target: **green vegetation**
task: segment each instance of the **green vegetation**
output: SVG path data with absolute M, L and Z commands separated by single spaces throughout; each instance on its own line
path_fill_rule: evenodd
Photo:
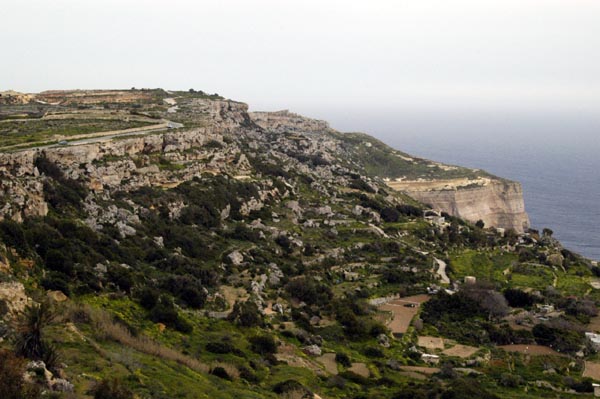
M 600 275 L 600 268 L 560 247 L 549 231 L 518 236 L 513 230 L 503 235 L 486 226 L 443 214 L 447 224 L 439 225 L 428 220 L 432 209 L 390 189 L 373 175 L 420 177 L 473 177 L 482 173 L 462 168 L 448 168 L 406 156 L 365 135 L 328 132 L 303 136 L 296 125 L 272 131 L 256 126 L 238 103 L 220 103 L 216 112 L 206 102 L 220 97 L 197 91 L 177 92 L 152 89 L 132 91 L 134 103 L 105 100 L 100 104 L 81 104 L 82 109 L 177 118 L 194 127 L 221 120 L 240 125 L 231 131 L 212 126 L 224 138 L 165 152 L 150 145 L 134 155 L 107 152 L 80 164 L 54 163 L 41 154 L 34 162 L 40 176 L 7 176 L 15 186 L 34 179 L 50 211 L 43 217 L 19 211 L 17 201 L 2 199 L 23 222 L 6 217 L 0 223 L 0 283 L 19 282 L 34 302 L 17 316 L 8 301 L 0 299 L 0 397 L 36 398 L 44 388 L 52 398 L 284 398 L 320 396 L 330 398 L 494 398 L 589 397 L 591 379 L 583 378 L 584 362 L 599 359 L 583 336 L 595 320 L 600 293 L 589 284 Z M 36 365 L 34 384 L 23 381 L 29 360 L 43 360 L 51 371 L 73 383 L 74 393 L 51 392 L 41 367 Z M 97 171 L 114 170 L 120 183 L 88 184 Z M 541 354 L 504 351 L 499 346 L 522 344 Z M 162 99 L 175 97 L 179 110 L 172 116 Z M 440 261 L 446 262 L 451 284 L 441 282 Z M 432 336 L 440 339 L 441 346 L 420 347 Z M 317 140 L 338 140 L 332 150 Z M 429 364 L 426 354 L 439 356 L 439 364 Z M 157 166 L 146 176 L 140 171 L 151 164 Z M 176 142 L 179 130 L 164 136 Z M 86 132 L 66 120 L 73 132 Z
M 125 121 L 121 119 L 49 119 L 45 120 L 9 121 L 0 122 L 0 140 L 2 140 L 2 147 L 8 147 L 23 144 L 46 142 L 51 140 L 66 139 L 71 136 L 141 127 L 151 125 L 151 122 L 146 122 L 133 120 L 129 121 Z

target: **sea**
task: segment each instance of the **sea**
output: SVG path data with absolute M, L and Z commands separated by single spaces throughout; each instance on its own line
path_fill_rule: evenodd
M 537 229 L 550 228 L 566 248 L 594 260 L 600 260 L 600 114 L 548 112 L 426 112 L 387 110 L 380 110 L 372 112 L 337 111 L 322 115 L 324 119 L 328 119 L 334 128 L 343 131 L 360 131 L 371 134 L 391 146 L 409 154 L 450 164 L 483 169 L 495 175 L 520 182 L 523 186 L 525 206 L 533 228 Z

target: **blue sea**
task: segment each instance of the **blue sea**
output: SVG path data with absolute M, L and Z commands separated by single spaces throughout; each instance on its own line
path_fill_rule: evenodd
M 523 185 L 526 210 L 530 217 L 532 227 L 540 230 L 545 227 L 550 228 L 565 247 L 594 260 L 600 260 L 600 115 L 553 113 L 497 112 L 482 113 L 416 112 L 393 112 L 379 111 L 374 113 L 346 112 L 329 113 L 322 118 L 331 120 L 334 128 L 344 131 L 361 131 L 371 134 L 393 147 L 413 155 L 451 164 L 483 169 L 495 175 L 518 181 Z

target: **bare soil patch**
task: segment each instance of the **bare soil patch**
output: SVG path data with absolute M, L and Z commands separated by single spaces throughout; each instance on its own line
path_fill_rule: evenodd
M 419 336 L 418 339 L 418 346 L 423 347 L 427 349 L 433 349 L 431 350 L 439 349 L 443 350 L 444 348 L 444 342 L 443 338 L 430 336 Z
M 464 345 L 458 344 L 453 347 L 445 350 L 442 353 L 448 356 L 454 356 L 463 358 L 467 358 L 471 356 L 477 352 L 480 348 Z
M 587 331 L 589 331 L 596 332 L 596 333 L 600 332 L 600 316 L 595 316 L 590 319 L 590 323 L 587 326 Z
M 331 374 L 336 375 L 338 374 L 337 364 L 335 360 L 335 354 L 333 353 L 326 353 L 316 359 L 319 361 L 325 366 L 325 370 Z
M 393 316 L 388 325 L 393 334 L 405 334 L 413 318 L 418 312 L 421 304 L 429 299 L 429 295 L 415 295 L 417 296 L 406 297 L 389 302 L 380 306 L 379 309 L 383 311 L 391 312 Z
M 565 356 L 549 347 L 538 345 L 503 345 L 498 347 L 508 352 L 516 352 L 529 355 L 546 355 Z
M 348 370 L 352 372 L 363 377 L 367 378 L 371 375 L 365 363 L 352 363 L 352 366 Z
M 585 368 L 583 373 L 583 377 L 589 377 L 596 380 L 600 380 L 600 363 L 596 363 L 587 361 L 585 363 Z

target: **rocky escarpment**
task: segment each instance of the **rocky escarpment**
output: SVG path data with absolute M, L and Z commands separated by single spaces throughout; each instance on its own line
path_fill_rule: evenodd
M 109 139 L 100 138 L 94 141 L 64 146 L 46 146 L 0 154 L 0 219 L 7 218 L 20 221 L 26 217 L 45 216 L 49 209 L 44 197 L 44 178 L 36 166 L 36 159 L 45 158 L 59 166 L 66 177 L 81 181 L 94 193 L 115 190 L 131 191 L 144 186 L 157 186 L 172 187 L 205 173 L 229 173 L 233 175 L 246 173 L 250 166 L 247 159 L 236 145 L 226 145 L 222 137 L 248 120 L 246 104 L 231 101 L 207 100 L 195 100 L 193 106 L 204 126 L 181 131 L 167 131 L 162 133 Z
M 249 113 L 247 104 L 221 99 L 193 98 L 179 101 L 177 113 L 161 115 L 178 116 L 189 128 L 136 136 L 88 140 L 67 145 L 44 146 L 0 155 L 0 218 L 7 217 L 17 220 L 30 216 L 45 216 L 49 210 L 44 198 L 44 178 L 35 166 L 35 160 L 43 157 L 60 166 L 67 177 L 83 182 L 94 194 L 118 190 L 130 191 L 145 186 L 172 187 L 207 172 L 215 174 L 225 173 L 247 179 L 254 171 L 247 159 L 268 155 L 289 170 L 315 174 L 320 183 L 348 185 L 354 180 L 385 179 L 388 185 L 440 210 L 472 221 L 483 220 L 487 226 L 494 226 L 523 232 L 529 225 L 519 184 L 499 179 L 476 170 L 450 166 L 410 156 L 395 150 L 367 135 L 353 134 L 340 134 L 323 121 L 311 119 L 286 111 Z M 90 93 L 82 92 L 53 92 L 52 102 L 66 96 L 61 102 L 76 101 L 85 93 L 88 102 L 109 96 L 113 92 Z M 147 92 L 118 95 L 118 102 L 151 98 Z
M 474 180 L 464 179 L 429 181 L 411 181 L 389 182 L 390 186 L 404 192 L 423 203 L 430 205 L 435 209 L 443 211 L 449 214 L 475 222 L 481 220 L 487 225 L 505 229 L 513 229 L 520 233 L 529 228 L 529 219 L 525 209 L 521 184 L 515 182 L 491 178 L 483 178 Z

